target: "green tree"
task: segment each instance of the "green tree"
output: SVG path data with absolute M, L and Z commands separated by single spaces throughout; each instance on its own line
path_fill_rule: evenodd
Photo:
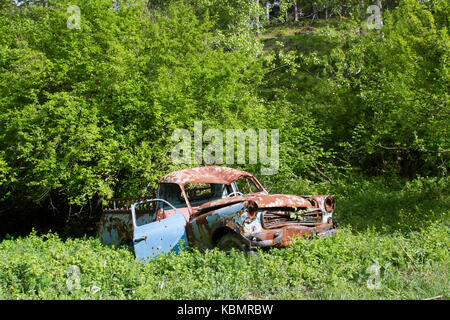
M 391 168 L 409 176 L 419 173 L 426 174 L 446 173 L 450 143 L 448 98 L 449 86 L 448 60 L 449 56 L 447 21 L 441 18 L 449 12 L 448 1 L 434 1 L 431 7 L 412 0 L 403 0 L 395 10 L 386 10 L 383 15 L 384 24 L 382 29 L 367 30 L 365 36 L 349 38 L 344 47 L 336 48 L 330 55 L 331 77 L 329 81 L 331 86 L 324 88 L 329 100 L 325 118 L 327 125 L 333 127 L 333 139 L 338 145 L 343 146 L 348 160 L 358 163 L 368 170 L 379 168 Z
M 146 194 L 159 177 L 170 168 L 171 134 L 174 128 L 191 127 L 194 121 L 204 119 L 207 124 L 221 128 L 252 123 L 254 111 L 261 104 L 253 92 L 262 77 L 262 64 L 254 52 L 236 38 L 230 39 L 212 32 L 214 23 L 206 15 L 198 19 L 193 7 L 184 5 L 181 1 L 174 2 L 164 11 L 147 11 L 145 0 L 132 3 L 118 2 L 118 6 L 112 7 L 109 0 L 61 1 L 49 8 L 31 6 L 15 12 L 5 9 L 1 11 L 0 70 L 0 162 L 2 195 L 41 201 L 53 193 L 80 204 L 95 195 L 103 197 Z M 70 29 L 66 23 L 70 16 L 66 8 L 75 4 L 81 9 L 80 29 Z

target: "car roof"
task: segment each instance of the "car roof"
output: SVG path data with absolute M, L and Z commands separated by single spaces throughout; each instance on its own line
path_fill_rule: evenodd
M 254 176 L 245 171 L 240 170 L 232 168 L 219 166 L 204 166 L 200 167 L 184 169 L 172 172 L 166 175 L 160 179 L 159 183 L 174 183 L 180 185 L 184 185 L 190 183 L 201 183 L 224 184 L 229 184 L 234 181 L 242 177 L 250 177 Z

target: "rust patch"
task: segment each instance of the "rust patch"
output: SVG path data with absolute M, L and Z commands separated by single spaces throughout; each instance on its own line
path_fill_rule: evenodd
M 172 172 L 166 175 L 160 179 L 159 183 L 173 183 L 181 185 L 184 185 L 188 183 L 202 183 L 225 184 L 229 184 L 234 181 L 242 177 L 254 177 L 249 173 L 241 170 L 230 168 L 218 166 L 205 166 L 201 167 L 185 169 Z

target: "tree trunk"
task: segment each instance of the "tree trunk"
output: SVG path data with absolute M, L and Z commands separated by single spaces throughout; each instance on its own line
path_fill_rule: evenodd
M 298 19 L 298 5 L 297 1 L 299 0 L 295 0 L 294 3 L 294 21 L 296 21 L 297 23 Z
M 312 26 L 315 19 L 318 14 L 318 12 L 317 7 L 313 5 L 313 15 L 311 23 L 311 27 Z
M 259 13 L 257 13 L 256 22 L 257 35 L 259 36 L 260 34 L 260 20 Z M 259 10 L 259 8 L 260 2 L 258 1 L 260 0 L 256 0 L 256 3 Z
M 270 23 L 270 11 L 269 9 L 270 3 L 268 0 L 266 3 L 266 11 L 267 23 Z

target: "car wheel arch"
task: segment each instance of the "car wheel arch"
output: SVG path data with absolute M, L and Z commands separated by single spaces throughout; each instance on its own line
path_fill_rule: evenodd
M 219 227 L 215 230 L 214 231 L 212 237 L 212 242 L 213 246 L 217 246 L 218 243 L 220 239 L 224 236 L 229 233 L 237 233 L 233 229 L 227 226 L 222 226 L 220 227 Z

